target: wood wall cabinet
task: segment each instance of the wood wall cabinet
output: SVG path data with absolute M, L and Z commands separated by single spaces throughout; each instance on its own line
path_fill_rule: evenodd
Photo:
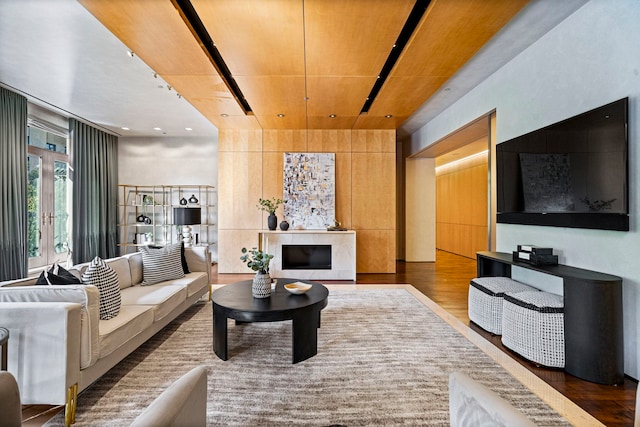
M 196 245 L 210 246 L 216 243 L 217 194 L 214 186 L 204 185 L 170 185 L 144 186 L 119 184 L 119 211 L 118 236 L 121 255 L 137 251 L 138 247 L 151 244 L 158 245 L 164 245 L 181 241 L 179 226 L 174 224 L 173 215 L 173 208 L 180 207 L 201 207 L 201 224 L 192 226 Z M 187 200 L 187 205 L 181 205 L 181 199 Z

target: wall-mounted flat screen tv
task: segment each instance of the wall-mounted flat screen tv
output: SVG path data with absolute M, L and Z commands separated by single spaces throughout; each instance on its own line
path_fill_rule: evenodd
M 628 97 L 499 144 L 496 148 L 497 190 L 497 222 L 504 223 L 629 231 L 628 202 Z

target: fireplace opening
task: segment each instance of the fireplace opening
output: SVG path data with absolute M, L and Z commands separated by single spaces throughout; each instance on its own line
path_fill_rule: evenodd
M 331 245 L 282 245 L 282 270 L 331 270 L 332 266 L 331 251 Z

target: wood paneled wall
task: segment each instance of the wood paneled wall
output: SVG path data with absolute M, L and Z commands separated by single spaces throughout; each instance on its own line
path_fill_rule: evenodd
M 285 152 L 330 152 L 336 154 L 336 216 L 345 228 L 357 230 L 357 273 L 395 273 L 396 247 L 396 143 L 394 130 L 330 130 L 318 129 L 304 130 L 293 129 L 233 130 L 219 129 L 219 210 L 218 239 L 219 264 L 218 268 L 220 273 L 245 273 L 250 272 L 240 260 L 240 248 L 257 246 L 258 232 L 266 228 L 267 215 L 256 207 L 259 198 L 283 197 L 283 156 Z M 277 214 L 279 221 L 284 218 L 281 206 Z
M 441 167 L 436 170 L 436 248 L 475 259 L 477 251 L 488 250 L 488 158 L 486 154 L 448 166 Z

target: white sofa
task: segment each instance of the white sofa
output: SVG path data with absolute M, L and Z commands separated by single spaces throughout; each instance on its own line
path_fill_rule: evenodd
M 450 427 L 502 426 L 517 427 L 533 427 L 537 425 L 499 395 L 462 372 L 452 372 L 449 377 L 449 391 Z
M 99 291 L 95 286 L 75 285 L 35 285 L 36 277 L 0 283 L 0 321 L 11 333 L 7 368 L 17 379 L 23 404 L 36 404 L 65 405 L 65 421 L 67 425 L 74 423 L 77 395 L 207 293 L 211 293 L 210 279 L 211 261 L 210 254 L 205 247 L 185 248 L 184 254 L 190 272 L 183 278 L 142 286 L 143 272 L 141 253 L 130 254 L 104 261 L 117 273 L 120 288 L 122 304 L 118 315 L 108 320 L 99 320 Z M 75 266 L 69 271 L 80 277 L 89 263 Z

